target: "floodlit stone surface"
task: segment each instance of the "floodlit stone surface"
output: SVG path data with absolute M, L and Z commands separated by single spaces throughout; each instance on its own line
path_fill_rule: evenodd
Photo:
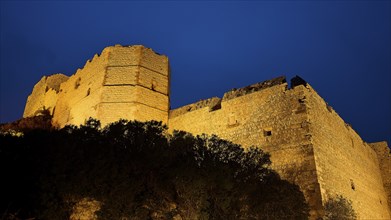
M 35 85 L 31 94 L 28 98 L 26 104 L 23 116 L 24 118 L 38 115 L 44 110 L 49 110 L 52 115 L 58 99 L 60 88 L 61 83 L 67 81 L 68 77 L 62 74 L 54 74 L 54 75 L 42 77 L 40 81 Z
M 372 143 L 369 144 L 374 150 L 377 155 L 378 161 L 379 161 L 379 165 L 383 182 L 387 195 L 387 199 L 389 207 L 391 206 L 391 158 L 390 149 L 387 143 L 388 142 L 383 141 L 382 142 Z M 384 202 L 380 200 L 381 204 L 382 203 Z
M 389 173 L 390 155 L 384 146 L 381 149 L 382 160 L 378 161 L 378 157 L 368 144 L 364 142 L 356 132 L 340 118 L 338 114 L 307 84 L 299 85 L 289 89 L 287 83 L 282 82 L 244 95 L 222 100 L 220 109 L 212 111 L 208 105 L 192 104 L 170 111 L 169 130 L 184 130 L 194 134 L 216 134 L 224 139 L 230 140 L 245 147 L 256 145 L 271 153 L 272 167 L 285 179 L 300 186 L 311 209 L 311 218 L 315 219 L 324 214 L 324 205 L 329 198 L 340 195 L 352 201 L 352 205 L 360 219 L 390 219 L 389 206 L 387 200 L 387 193 L 390 194 L 390 177 Z M 232 96 L 225 94 L 224 98 Z M 202 106 L 197 109 L 193 106 Z M 209 101 L 200 101 L 204 103 Z
M 142 121 L 153 120 L 162 121 L 167 124 L 169 107 L 169 72 L 168 59 L 166 56 L 157 54 L 150 49 L 142 46 L 121 46 L 118 45 L 105 48 L 100 55 L 95 55 L 92 60 L 88 60 L 82 69 L 78 69 L 76 73 L 68 78 L 68 77 L 59 74 L 47 77 L 43 77 L 37 84 L 28 99 L 23 117 L 33 116 L 39 110 L 45 108 L 50 110 L 53 117 L 53 125 L 60 127 L 70 124 L 78 125 L 82 124 L 91 117 L 99 119 L 103 125 L 113 122 L 121 118 L 131 120 L 138 120 Z
M 360 137 L 316 92 L 312 87 L 299 77 L 293 78 L 290 89 L 283 76 L 239 89 L 232 90 L 224 94 L 223 98 L 215 97 L 184 106 L 173 110 L 169 110 L 169 82 L 170 78 L 168 58 L 142 46 L 115 46 L 105 49 L 69 78 L 63 75 L 56 75 L 42 78 L 37 84 L 27 101 L 24 117 L 33 115 L 42 108 L 49 109 L 53 116 L 52 124 L 60 128 L 68 124 L 80 125 L 90 117 L 98 119 L 105 125 L 121 118 L 140 121 L 157 120 L 167 124 L 170 132 L 174 130 L 184 130 L 195 135 L 204 133 L 217 135 L 247 148 L 252 145 L 260 146 L 264 150 L 271 153 L 272 166 L 283 178 L 299 186 L 311 208 L 311 220 L 324 216 L 324 206 L 328 199 L 340 195 L 352 201 L 352 205 L 360 219 L 390 219 L 390 203 L 391 187 L 390 170 L 391 162 L 389 149 L 386 142 L 366 144 Z

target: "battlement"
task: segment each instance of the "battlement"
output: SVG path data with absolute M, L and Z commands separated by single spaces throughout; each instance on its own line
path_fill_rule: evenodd
M 254 92 L 260 91 L 264 89 L 278 85 L 284 84 L 286 83 L 286 79 L 285 76 L 281 76 L 276 78 L 247 86 L 239 89 L 233 89 L 225 93 L 223 97 L 223 101 L 228 100 L 245 95 L 250 94 Z
M 169 131 L 182 130 L 194 134 L 214 134 L 247 148 L 256 145 L 271 154 L 272 166 L 282 178 L 298 185 L 303 193 L 311 209 L 311 220 L 324 216 L 324 204 L 331 198 L 337 195 L 341 195 L 350 200 L 359 217 L 363 219 L 390 219 L 389 207 L 391 191 L 390 171 L 391 157 L 386 145 L 382 143 L 367 144 L 361 138 L 317 93 L 307 82 L 299 77 L 291 78 L 291 89 L 283 76 L 226 92 L 222 98 L 214 97 L 196 102 L 173 110 L 169 110 L 170 80 L 169 63 L 168 58 L 140 45 L 130 46 L 115 45 L 104 49 L 101 54 L 97 54 L 73 75 L 69 77 L 59 74 L 43 78 L 35 85 L 32 93 L 27 100 L 24 117 L 32 116 L 43 109 L 49 109 L 53 117 L 52 124 L 60 128 L 68 124 L 80 125 L 90 117 L 99 119 L 103 125 L 122 119 L 143 121 L 156 120 L 168 125 Z
M 287 87 L 285 76 L 281 76 L 273 79 L 254 84 L 241 88 L 237 89 L 235 88 L 225 93 L 224 94 L 222 99 L 218 97 L 214 97 L 183 106 L 179 108 L 171 110 L 169 116 L 171 118 L 193 111 L 203 108 L 208 107 L 209 111 L 213 111 L 221 109 L 221 103 L 238 97 L 246 95 L 263 90 L 264 89 L 283 84 Z

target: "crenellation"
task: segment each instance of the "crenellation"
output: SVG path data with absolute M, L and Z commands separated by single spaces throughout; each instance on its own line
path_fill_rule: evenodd
M 353 207 L 361 219 L 390 219 L 391 181 L 391 156 L 386 142 L 366 144 L 353 128 L 343 120 L 333 108 L 326 103 L 306 81 L 297 76 L 292 79 L 290 89 L 284 76 L 226 92 L 222 98 L 214 97 L 196 102 L 176 109 L 170 109 L 170 71 L 168 58 L 140 45 L 130 46 L 115 45 L 104 49 L 100 54 L 95 54 L 92 59 L 88 60 L 83 68 L 78 69 L 74 75 L 68 77 L 61 74 L 42 78 L 34 87 L 33 91 L 27 100 L 24 117 L 33 116 L 45 108 L 49 108 L 53 117 L 52 124 L 60 128 L 68 124 L 80 125 L 91 117 L 99 119 L 103 125 L 122 119 L 143 121 L 156 120 L 168 125 L 168 131 L 181 130 L 197 135 L 202 134 L 214 134 L 240 145 L 247 149 L 251 146 L 258 146 L 271 154 L 272 166 L 282 178 L 299 186 L 310 208 L 310 219 L 322 218 L 325 212 L 324 206 L 329 198 L 340 195 L 352 201 Z
M 223 97 L 223 100 L 228 100 L 234 98 L 254 92 L 277 85 L 280 85 L 286 83 L 286 78 L 283 76 L 282 76 L 269 80 L 267 80 L 263 82 L 258 83 L 248 86 L 238 89 L 234 89 L 225 93 Z

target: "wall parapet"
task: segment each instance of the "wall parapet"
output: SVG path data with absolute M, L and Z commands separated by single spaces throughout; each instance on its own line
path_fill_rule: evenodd
M 197 110 L 202 108 L 209 107 L 209 111 L 213 111 L 217 110 L 221 108 L 221 102 L 227 101 L 238 97 L 246 95 L 263 90 L 268 88 L 286 83 L 286 76 L 281 76 L 279 77 L 254 84 L 241 88 L 237 89 L 235 88 L 225 93 L 222 99 L 218 97 L 214 97 L 198 101 L 199 102 L 192 103 L 170 111 L 170 118 L 185 114 L 189 112 Z
M 232 90 L 225 93 L 223 97 L 223 101 L 229 100 L 237 97 L 249 94 L 268 88 L 286 83 L 286 78 L 285 76 L 281 76 L 270 80 L 268 80 L 254 84 L 238 89 L 232 89 Z
M 221 108 L 221 98 L 217 97 L 212 97 L 212 98 L 201 100 L 197 102 L 183 106 L 181 107 L 170 111 L 169 116 L 170 118 L 177 117 L 177 116 L 185 114 L 189 112 L 197 110 L 202 108 L 209 107 L 209 111 L 213 111 Z

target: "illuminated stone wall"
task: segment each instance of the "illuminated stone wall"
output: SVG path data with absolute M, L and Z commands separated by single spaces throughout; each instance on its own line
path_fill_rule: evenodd
M 390 219 L 387 201 L 387 193 L 384 188 L 381 173 L 382 165 L 384 170 L 390 169 L 383 166 L 386 162 L 381 161 L 381 168 L 375 152 L 360 138 L 358 134 L 339 117 L 309 85 L 304 82 L 289 90 L 286 83 L 281 84 L 239 96 L 232 96 L 231 92 L 225 94 L 219 107 L 217 97 L 192 104 L 170 111 L 169 130 L 183 130 L 196 134 L 216 134 L 221 137 L 246 147 L 256 145 L 271 153 L 272 167 L 285 179 L 300 186 L 311 209 L 311 218 L 316 219 L 324 214 L 323 206 L 329 198 L 339 195 L 351 200 L 353 207 L 361 219 Z M 390 162 L 390 152 L 382 154 L 386 161 Z
M 29 117 L 34 116 L 40 113 L 44 110 L 48 110 L 52 115 L 59 95 L 60 84 L 66 81 L 68 77 L 62 74 L 54 74 L 54 75 L 42 77 L 40 81 L 34 86 L 32 93 L 28 96 L 24 112 L 22 117 Z
M 374 150 L 377 155 L 381 172 L 383 183 L 387 195 L 387 199 L 389 208 L 391 208 L 391 159 L 390 148 L 387 143 L 388 142 L 382 141 L 384 142 L 371 143 L 369 144 Z M 391 210 L 389 210 L 390 212 L 390 216 L 391 214 Z
M 387 198 L 381 175 L 378 158 L 376 154 L 368 144 L 363 141 L 357 133 L 353 130 L 349 124 L 345 123 L 341 117 L 309 86 L 307 86 L 305 105 L 307 105 L 311 138 L 314 149 L 315 161 L 318 179 L 320 185 L 323 204 L 330 198 L 339 195 L 351 200 L 354 209 L 357 213 L 359 219 L 390 219 L 389 208 L 387 202 Z
M 92 60 L 88 60 L 82 69 L 78 69 L 74 75 L 70 76 L 68 80 L 62 84 L 61 84 L 59 97 L 53 117 L 53 123 L 55 126 L 62 127 L 68 124 L 72 124 L 77 125 L 84 124 L 85 120 L 91 117 L 98 118 L 98 105 L 102 92 L 102 86 L 108 60 L 108 48 L 106 48 L 101 55 L 95 55 Z
M 116 121 L 121 118 L 131 120 L 137 119 L 141 121 L 154 120 L 162 121 L 167 124 L 169 105 L 169 76 L 168 57 L 157 54 L 150 49 L 140 46 L 115 46 L 105 48 L 100 55 L 95 55 L 93 59 L 88 61 L 82 69 L 80 69 L 65 82 L 61 84 L 60 91 L 56 105 L 56 110 L 53 116 L 53 124 L 58 127 L 62 127 L 68 124 L 80 125 L 85 123 L 90 117 L 99 119 L 103 125 Z
M 283 178 L 299 185 L 311 207 L 311 214 L 314 218 L 321 215 L 322 211 L 322 203 L 315 165 L 313 148 L 310 141 L 308 118 L 306 110 L 300 100 L 304 98 L 305 89 L 303 85 L 288 91 L 286 81 L 280 84 L 236 97 L 231 95 L 232 92 L 227 92 L 221 102 L 221 108 L 217 108 L 213 110 L 206 104 L 214 102 L 205 101 L 176 109 L 170 112 L 169 124 L 169 130 L 184 130 L 194 134 L 216 134 L 220 137 L 241 145 L 246 148 L 252 145 L 260 146 L 266 151 L 271 153 L 272 166 Z
M 109 61 L 107 65 L 107 70 L 103 84 L 103 91 L 99 105 L 99 118 L 103 124 L 117 120 L 120 118 L 143 121 L 152 120 L 161 121 L 167 125 L 169 106 L 169 74 L 168 57 L 157 54 L 150 49 L 139 46 L 131 47 L 112 47 L 109 56 Z
M 217 135 L 247 148 L 252 145 L 260 146 L 264 150 L 271 153 L 272 167 L 285 179 L 293 183 L 298 184 L 311 208 L 311 219 L 324 216 L 324 205 L 328 199 L 340 194 L 351 201 L 358 217 L 364 219 L 389 219 L 391 187 L 390 170 L 391 162 L 389 150 L 385 142 L 370 144 L 365 143 L 355 131 L 339 117 L 337 113 L 304 81 L 297 77 L 292 80 L 292 88 L 288 88 L 285 78 L 281 77 L 225 93 L 223 98 L 215 97 L 169 111 L 169 67 L 168 58 L 142 46 L 114 46 L 105 48 L 100 55 L 96 55 L 74 74 L 69 78 L 61 74 L 42 78 L 34 88 L 26 103 L 24 117 L 32 116 L 47 108 L 53 115 L 53 125 L 60 127 L 70 124 L 78 125 L 83 123 L 90 117 L 98 119 L 105 125 L 121 118 L 140 121 L 155 120 L 168 124 L 169 131 L 184 130 L 195 135 L 204 133 Z

